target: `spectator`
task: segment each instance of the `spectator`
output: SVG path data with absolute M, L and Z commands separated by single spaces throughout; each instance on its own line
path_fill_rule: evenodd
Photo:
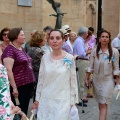
M 30 42 L 31 41 L 27 41 L 25 44 L 25 47 L 24 48 L 27 54 L 29 55 L 30 51 L 31 51 Z M 31 38 L 33 35 L 36 31 L 37 30 L 33 30 L 30 34 Z
M 46 37 L 47 41 L 46 44 L 42 47 L 41 48 L 44 52 L 45 53 L 53 51 L 52 50 L 50 46 L 49 47 L 48 39 L 50 31 L 53 29 L 51 26 L 46 26 L 43 30 L 45 33 L 46 31 L 47 39 Z
M 1 104 L 0 105 L 0 120 L 13 120 L 14 115 L 16 114 L 20 114 L 22 116 L 22 120 L 27 120 L 26 115 L 21 111 L 19 107 L 13 105 L 13 103 L 11 101 L 9 86 L 9 84 L 7 72 L 5 67 L 1 64 L 0 65 L 0 103 L 3 103 Z
M 0 45 L 0 48 L 2 49 L 2 53 L 6 47 L 10 44 L 10 41 L 8 37 L 8 34 L 10 30 L 10 28 L 6 28 L 8 27 L 4 28 L 1 30 L 0 36 L 0 40 L 3 41 Z
M 21 46 L 25 42 L 25 38 L 24 33 L 21 28 L 15 28 L 11 29 L 8 35 L 9 40 L 10 38 L 11 43 L 4 51 L 2 55 L 2 60 L 4 64 L 7 69 L 8 75 L 10 81 L 11 89 L 11 98 L 14 104 L 16 105 L 15 99 L 17 102 L 17 98 L 19 100 L 20 104 L 21 105 L 19 105 L 22 111 L 26 114 L 27 114 L 29 102 L 31 97 L 31 95 L 33 88 L 33 84 L 35 80 L 34 77 L 34 75 L 32 67 L 32 60 Z
M 33 34 L 35 35 L 32 35 L 30 42 L 31 49 L 29 55 L 32 59 L 32 64 L 35 77 L 36 81 L 35 82 L 35 88 L 34 92 L 33 101 L 35 100 L 36 86 L 37 86 L 38 78 L 39 69 L 41 61 L 41 59 L 44 53 L 41 48 L 41 47 L 45 45 L 46 41 L 46 34 L 42 31 L 37 31 Z

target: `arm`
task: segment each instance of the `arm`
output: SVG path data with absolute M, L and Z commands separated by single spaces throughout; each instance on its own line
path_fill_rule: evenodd
M 10 85 L 11 85 L 13 89 L 13 93 L 14 97 L 18 97 L 18 92 L 17 87 L 15 82 L 14 77 L 12 70 L 14 62 L 14 59 L 10 58 L 11 57 L 7 57 L 3 59 L 3 62 L 7 70 L 9 81 L 10 79 Z
M 38 108 L 39 102 L 41 96 L 41 92 L 43 88 L 44 76 L 44 62 L 42 57 L 41 62 L 39 72 L 38 82 L 36 92 L 36 98 L 34 104 L 32 106 L 33 110 L 34 109 Z
M 0 47 L 0 63 L 2 63 L 1 60 L 2 53 L 2 49 Z
M 74 47 L 74 55 L 78 55 L 80 57 L 85 57 L 87 55 L 85 50 L 84 45 L 81 41 L 80 41 L 76 43 Z
M 113 73 L 116 77 L 116 84 L 120 84 L 119 73 L 120 75 L 119 66 L 119 53 L 117 49 L 116 48 L 114 53 L 113 57 L 114 55 L 113 67 L 114 71 L 113 69 Z
M 94 49 L 90 55 L 90 61 L 89 65 L 86 69 L 86 73 L 85 82 L 86 86 L 88 86 L 88 84 L 91 73 L 93 73 L 94 61 L 95 57 L 94 59 L 95 50 L 97 49 Z
M 75 105 L 73 104 L 78 103 L 78 87 L 77 82 L 76 69 L 75 71 L 76 68 L 74 58 L 72 60 L 71 76 L 70 77 L 70 85 L 71 89 L 70 87 L 71 91 L 70 89 L 71 95 L 70 93 L 71 99 L 71 105 Z

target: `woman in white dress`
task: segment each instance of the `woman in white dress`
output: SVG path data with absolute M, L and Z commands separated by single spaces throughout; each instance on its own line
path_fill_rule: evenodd
M 63 34 L 61 31 L 57 30 L 52 30 L 50 33 L 49 39 L 49 43 L 51 47 L 54 50 L 50 53 L 46 53 L 48 54 L 43 55 L 39 72 L 39 76 L 36 94 L 36 100 L 33 105 L 33 109 L 38 108 L 37 116 L 37 120 L 69 120 L 69 114 L 71 107 L 77 103 L 78 101 L 78 92 L 75 67 L 74 57 L 68 53 L 62 50 L 62 45 L 64 41 L 63 38 Z
M 119 70 L 119 54 L 117 49 L 111 47 L 111 34 L 107 31 L 105 30 L 100 33 L 100 35 L 99 42 L 97 46 L 92 52 L 90 56 L 90 65 L 87 69 L 86 79 L 85 81 L 87 86 L 88 86 L 89 78 L 91 73 L 93 73 L 93 88 L 94 96 L 97 102 L 98 102 L 99 110 L 99 120 L 106 120 L 107 118 L 107 112 L 108 104 L 111 102 L 114 88 L 114 81 L 113 76 L 117 77 L 116 78 L 116 86 L 117 90 L 120 90 Z

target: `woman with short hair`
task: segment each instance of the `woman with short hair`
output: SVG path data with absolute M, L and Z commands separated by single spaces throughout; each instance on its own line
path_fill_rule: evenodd
M 2 55 L 2 60 L 4 64 L 7 69 L 8 75 L 10 81 L 11 89 L 11 97 L 14 104 L 16 105 L 15 99 L 18 102 L 19 99 L 20 104 L 21 105 L 19 105 L 22 111 L 26 114 L 27 114 L 29 102 L 30 101 L 31 93 L 33 89 L 33 84 L 35 80 L 33 71 L 32 66 L 32 60 L 27 54 L 23 48 L 20 46 L 25 43 L 25 38 L 23 30 L 20 28 L 15 28 L 11 29 L 8 35 L 8 37 L 11 42 L 11 44 L 7 46 Z M 18 97 L 18 100 L 17 99 Z
M 2 42 L 0 45 L 1 50 L 2 48 L 2 53 L 6 47 L 10 44 L 10 41 L 8 37 L 8 34 L 10 30 L 10 28 L 6 27 L 7 28 L 3 28 L 0 33 L 0 39 Z
M 35 96 L 36 88 L 38 80 L 39 66 L 40 68 L 41 59 L 44 53 L 44 51 L 40 48 L 45 45 L 47 40 L 46 39 L 46 33 L 45 33 L 42 31 L 36 31 L 33 35 L 30 40 L 30 46 L 31 46 L 30 50 L 29 55 L 32 59 L 32 64 L 35 77 L 36 81 L 35 82 L 35 88 L 34 92 L 33 101 L 35 100 Z

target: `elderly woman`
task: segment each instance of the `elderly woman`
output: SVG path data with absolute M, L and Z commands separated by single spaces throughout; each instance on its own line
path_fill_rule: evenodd
M 0 45 L 0 48 L 2 49 L 2 53 L 6 47 L 10 44 L 10 41 L 8 37 L 8 34 L 10 30 L 10 28 L 7 28 L 7 27 L 3 29 L 2 28 L 0 36 L 0 40 L 3 41 Z
M 75 32 L 71 32 L 69 36 L 69 40 L 68 38 L 67 42 L 70 47 L 72 51 L 73 54 L 73 51 L 74 43 L 77 37 L 77 34 Z
M 30 43 L 31 48 L 29 54 L 29 55 L 32 59 L 32 64 L 35 77 L 36 80 L 35 85 L 34 97 L 33 100 L 35 100 L 36 85 L 37 85 L 38 80 L 39 66 L 40 68 L 41 59 L 44 53 L 42 49 L 40 48 L 45 45 L 47 40 L 46 39 L 46 34 L 42 31 L 36 31 L 31 38 Z
M 11 29 L 8 36 L 11 42 L 11 43 L 4 51 L 2 55 L 2 58 L 3 62 L 7 69 L 8 75 L 10 81 L 11 89 L 11 97 L 14 104 L 19 103 L 21 104 L 19 105 L 22 111 L 26 114 L 27 114 L 29 102 L 31 95 L 31 93 L 33 89 L 33 84 L 35 80 L 34 77 L 34 75 L 32 67 L 32 59 L 28 56 L 23 48 L 21 48 L 21 45 L 25 42 L 25 38 L 24 33 L 21 28 L 15 28 Z M 19 102 L 18 101 L 19 99 Z

